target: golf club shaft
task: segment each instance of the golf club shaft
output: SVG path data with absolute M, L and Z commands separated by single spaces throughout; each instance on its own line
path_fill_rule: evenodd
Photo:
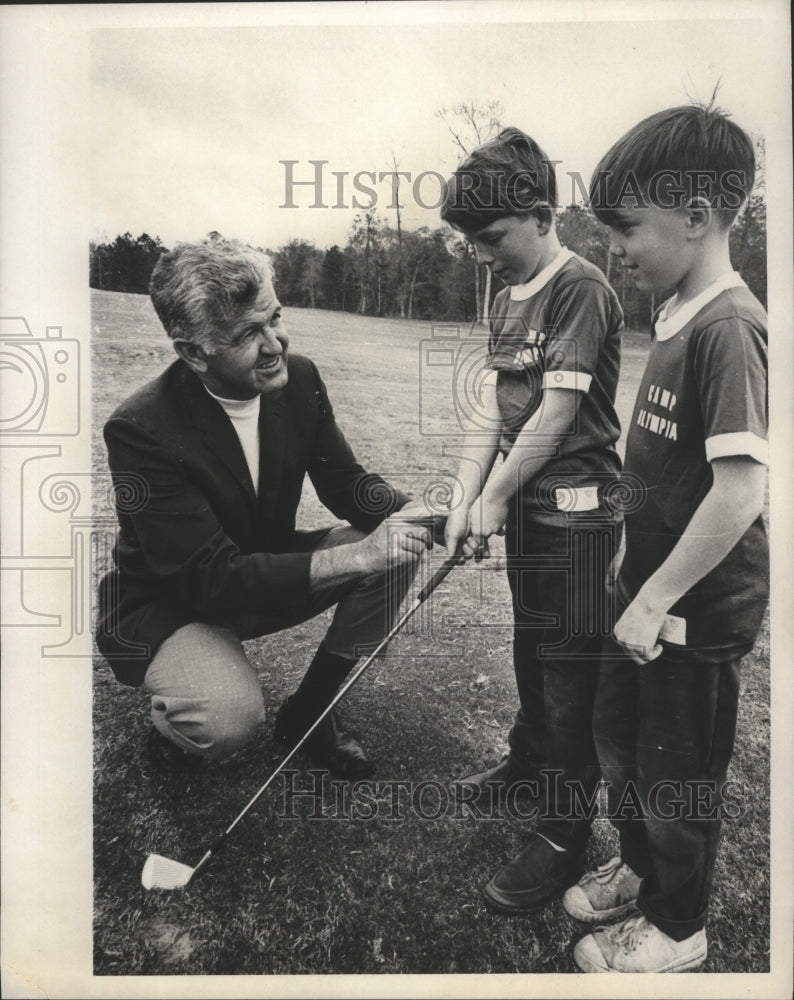
M 245 807 L 209 848 L 194 869 L 192 879 L 221 846 L 236 826 L 252 808 L 277 776 L 293 758 L 321 723 L 369 667 L 378 654 L 404 626 L 450 572 L 456 566 L 465 561 L 463 555 L 458 554 L 447 558 L 422 589 L 414 602 L 410 605 L 375 649 L 349 677 L 326 708 L 282 761 Z

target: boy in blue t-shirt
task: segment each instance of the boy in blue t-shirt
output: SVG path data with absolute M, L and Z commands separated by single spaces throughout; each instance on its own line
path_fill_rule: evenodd
M 591 182 L 590 198 L 596 215 L 611 228 L 611 248 L 640 289 L 652 292 L 675 291 L 655 316 L 652 345 L 627 437 L 625 471 L 641 486 L 625 517 L 625 550 L 614 569 L 617 615 L 614 653 L 602 662 L 594 715 L 596 746 L 609 793 L 610 814 L 619 832 L 621 854 L 565 893 L 564 906 L 573 917 L 595 924 L 623 916 L 617 926 L 599 927 L 576 944 L 574 959 L 584 972 L 679 972 L 700 966 L 707 956 L 705 920 L 720 829 L 721 794 L 734 741 L 741 657 L 753 648 L 768 600 L 768 545 L 762 516 L 767 462 L 766 361 L 766 314 L 729 262 L 729 229 L 754 182 L 754 153 L 748 136 L 718 110 L 694 105 L 661 111 L 633 127 L 601 160 Z
M 614 446 L 621 432 L 614 407 L 624 317 L 615 293 L 597 267 L 560 245 L 555 228 L 556 187 L 553 164 L 529 135 L 510 127 L 467 157 L 447 183 L 441 217 L 465 235 L 480 261 L 506 284 L 494 301 L 488 346 L 482 357 L 481 411 L 463 447 L 445 536 L 450 554 L 461 545 L 466 557 L 487 555 L 489 537 L 503 528 L 514 623 L 513 657 L 519 705 L 509 737 L 509 755 L 497 766 L 463 778 L 455 787 L 461 802 L 478 811 L 500 802 L 526 818 L 531 807 L 539 813 L 538 825 L 517 857 L 501 868 L 483 890 L 488 906 L 505 914 L 521 914 L 539 910 L 577 881 L 585 869 L 585 852 L 600 774 L 592 734 L 592 716 L 602 641 L 613 627 L 603 583 L 620 531 L 620 513 L 614 500 L 621 464 Z

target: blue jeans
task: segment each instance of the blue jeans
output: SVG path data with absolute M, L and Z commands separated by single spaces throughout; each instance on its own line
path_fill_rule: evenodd
M 579 849 L 586 841 L 595 807 L 600 774 L 592 734 L 592 718 L 602 644 L 613 624 L 612 603 L 603 586 L 621 529 L 609 515 L 596 511 L 559 518 L 559 525 L 509 519 L 506 531 L 507 572 L 512 595 L 514 619 L 513 658 L 520 706 L 509 736 L 510 761 L 516 773 L 541 782 L 542 802 L 538 830 L 560 847 Z
M 608 789 L 609 814 L 620 835 L 621 857 L 643 880 L 638 903 L 650 921 L 675 940 L 683 940 L 704 926 L 719 838 L 724 801 L 723 788 L 734 742 L 739 688 L 739 659 L 718 663 L 674 662 L 664 654 L 642 667 L 625 658 L 612 643 L 603 662 L 596 702 L 594 727 L 597 750 Z

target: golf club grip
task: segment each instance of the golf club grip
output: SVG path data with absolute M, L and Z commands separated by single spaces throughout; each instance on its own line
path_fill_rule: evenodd
M 420 592 L 416 600 L 417 605 L 424 602 L 455 567 L 466 561 L 462 554 L 457 553 L 447 558 Z
M 441 545 L 445 545 L 445 529 L 448 515 L 439 513 L 434 513 L 419 516 L 415 518 L 408 518 L 409 523 L 415 524 L 423 527 L 430 531 L 435 544 Z M 398 511 L 394 516 L 399 520 L 400 512 Z

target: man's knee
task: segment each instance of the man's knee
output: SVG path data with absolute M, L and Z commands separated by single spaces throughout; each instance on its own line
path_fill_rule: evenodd
M 217 760 L 224 759 L 243 747 L 252 740 L 265 718 L 265 705 L 261 689 L 249 694 L 244 700 L 234 699 L 215 701 L 208 706 L 207 722 L 205 728 L 205 739 L 210 746 L 205 754 L 209 759 Z
M 152 697 L 152 716 L 157 728 L 184 750 L 211 760 L 221 760 L 231 755 L 251 741 L 265 718 L 265 707 L 262 692 L 258 690 L 248 690 L 242 698 L 239 693 L 214 694 L 209 696 L 186 699 Z
M 228 628 L 197 622 L 184 626 L 164 641 L 149 667 L 144 682 L 151 695 L 152 720 L 159 731 L 184 750 L 211 759 L 223 759 L 249 742 L 264 718 L 264 703 L 259 679 L 245 656 L 239 638 Z

